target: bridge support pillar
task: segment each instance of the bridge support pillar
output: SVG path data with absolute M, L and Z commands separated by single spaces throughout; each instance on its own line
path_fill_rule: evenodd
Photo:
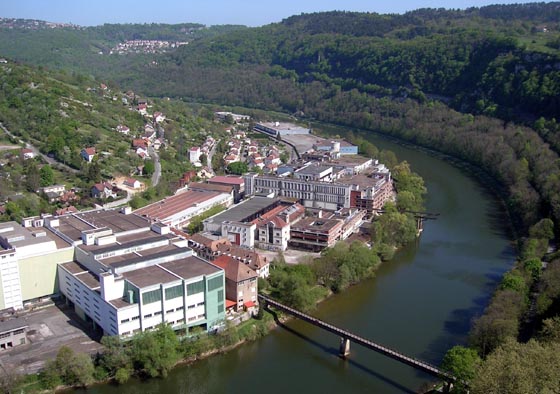
M 346 358 L 350 355 L 350 340 L 346 338 L 342 337 L 340 339 L 339 355 L 340 357 L 345 359 Z

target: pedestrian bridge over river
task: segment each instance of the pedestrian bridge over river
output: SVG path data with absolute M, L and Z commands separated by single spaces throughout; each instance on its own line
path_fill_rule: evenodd
M 350 353 L 350 342 L 356 343 L 400 362 L 408 365 L 443 380 L 449 384 L 454 383 L 458 378 L 444 371 L 433 365 L 423 361 L 406 355 L 397 351 L 381 345 L 323 321 L 319 319 L 306 314 L 263 295 L 259 295 L 258 298 L 264 307 L 273 307 L 325 330 L 337 335 L 341 337 L 340 352 L 340 356 L 346 358 Z

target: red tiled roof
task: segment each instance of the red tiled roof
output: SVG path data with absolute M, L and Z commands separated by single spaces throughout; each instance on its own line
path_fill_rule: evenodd
M 95 147 L 89 147 L 91 148 L 86 148 L 83 150 L 87 153 L 85 154 L 91 155 L 95 155 L 96 153 L 96 151 Z
M 254 301 L 246 301 L 244 304 L 245 307 L 248 308 L 255 307 L 256 305 Z
M 244 184 L 244 179 L 240 177 L 222 176 L 216 176 L 207 181 L 210 183 L 222 183 L 236 185 L 240 185 Z
M 237 283 L 248 279 L 255 278 L 258 276 L 256 272 L 248 266 L 233 258 L 229 256 L 223 255 L 213 261 L 213 265 L 214 264 L 224 269 L 225 273 L 227 279 L 231 280 Z
M 226 299 L 226 309 L 228 309 L 236 306 L 237 304 L 237 302 L 232 300 Z
M 221 194 L 222 193 L 207 191 L 188 191 L 169 197 L 139 209 L 135 211 L 135 213 L 152 218 L 156 218 L 162 220 L 191 207 L 198 203 L 204 202 Z
M 146 147 L 146 142 L 142 139 L 133 139 L 132 144 L 133 147 Z

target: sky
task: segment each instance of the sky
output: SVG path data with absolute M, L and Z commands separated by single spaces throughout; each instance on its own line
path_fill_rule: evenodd
M 161 0 L 154 1 L 138 0 L 3 0 L 0 9 L 0 17 L 35 19 L 53 22 L 70 23 L 85 26 L 101 25 L 105 23 L 200 23 L 206 25 L 236 24 L 250 26 L 259 26 L 280 21 L 287 17 L 304 13 L 338 10 L 343 11 L 375 12 L 383 14 L 390 13 L 402 13 L 420 8 L 433 8 L 462 9 L 470 7 L 479 7 L 491 4 L 503 4 L 537 2 L 528 0 L 519 1 L 481 0 L 321 0 Z

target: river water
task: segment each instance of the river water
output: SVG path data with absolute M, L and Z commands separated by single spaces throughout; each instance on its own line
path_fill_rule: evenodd
M 376 276 L 324 302 L 314 313 L 317 317 L 409 355 L 438 365 L 447 349 L 456 344 L 464 344 L 473 317 L 479 315 L 487 304 L 496 284 L 514 260 L 506 216 L 499 202 L 476 178 L 425 152 L 399 145 L 377 136 L 371 136 L 370 140 L 379 148 L 392 150 L 400 160 L 407 160 L 424 179 L 429 192 L 426 203 L 427 211 L 440 213 L 438 220 L 426 221 L 421 239 L 397 253 L 393 261 L 383 264 Z M 168 393 L 196 394 L 217 393 L 323 393 L 413 393 L 433 378 L 412 368 L 353 344 L 350 359 L 345 361 L 337 357 L 339 338 L 301 321 L 291 321 L 260 340 L 242 346 L 226 354 L 214 356 L 191 365 L 178 367 L 167 378 L 144 381 L 133 380 L 123 386 L 101 385 L 86 390 L 89 394 Z

